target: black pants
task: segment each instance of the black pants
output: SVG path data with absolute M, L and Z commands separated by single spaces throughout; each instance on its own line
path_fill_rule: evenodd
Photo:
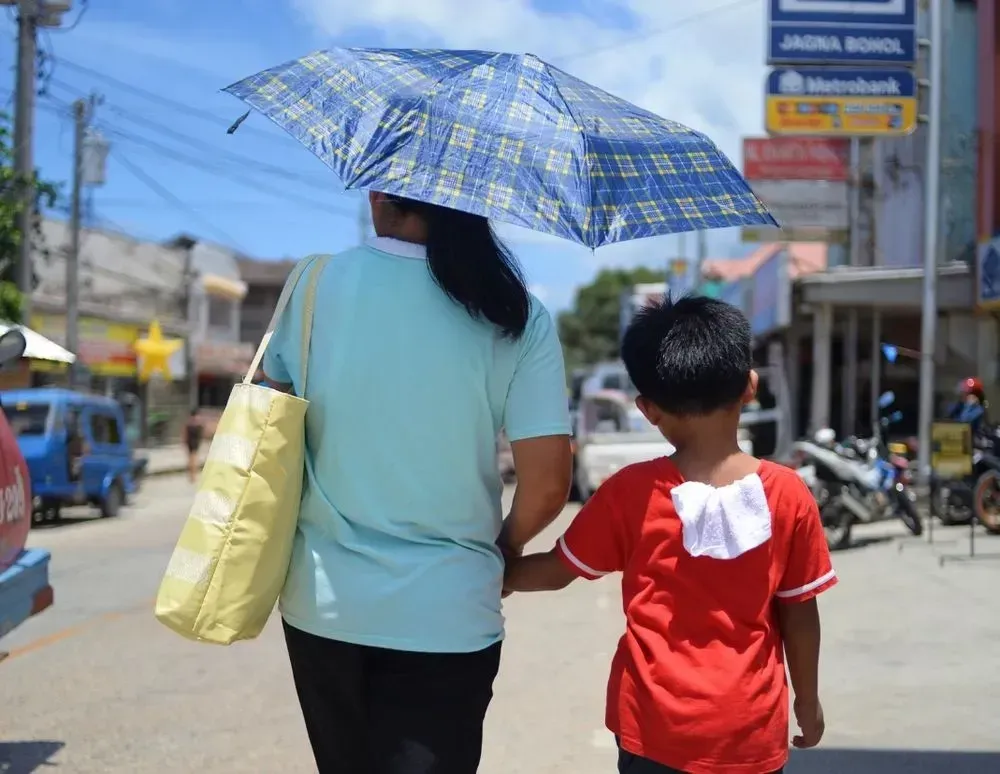
M 684 772 L 633 754 L 619 748 L 619 755 L 618 768 L 619 774 L 684 774 Z M 772 774 L 782 774 L 785 769 L 781 769 Z
M 285 623 L 284 631 L 298 697 L 320 774 L 475 774 L 480 763 L 484 717 L 493 694 L 492 685 L 499 669 L 501 648 L 499 643 L 480 652 L 451 654 L 418 653 L 354 645 L 310 635 Z

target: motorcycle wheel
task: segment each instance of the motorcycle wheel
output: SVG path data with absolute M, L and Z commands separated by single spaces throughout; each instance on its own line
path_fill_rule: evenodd
M 918 536 L 922 535 L 923 527 L 919 514 L 914 503 L 905 491 L 896 492 L 897 496 L 898 512 L 904 524 L 914 536 Z
M 974 492 L 973 507 L 976 517 L 989 534 L 1000 535 L 1000 472 L 993 470 L 988 470 L 977 480 Z
M 841 505 L 834 500 L 830 500 L 819 510 L 828 548 L 832 551 L 847 549 L 851 543 L 851 538 L 854 521 L 854 516 L 847 508 Z

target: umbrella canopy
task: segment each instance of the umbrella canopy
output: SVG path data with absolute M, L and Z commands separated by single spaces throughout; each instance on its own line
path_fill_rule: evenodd
M 732 164 L 706 136 L 644 110 L 576 78 L 534 56 L 475 51 L 388 49 L 334 49 L 315 53 L 249 77 L 225 89 L 293 135 L 329 166 L 348 188 L 367 188 L 442 205 L 570 239 L 592 248 L 620 241 L 686 231 L 745 225 L 777 225 Z

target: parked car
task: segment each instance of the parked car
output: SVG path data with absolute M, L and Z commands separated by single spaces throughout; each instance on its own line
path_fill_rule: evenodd
M 53 594 L 48 575 L 50 552 L 37 548 L 26 550 L 25 546 L 31 523 L 31 492 L 29 471 L 12 430 L 4 415 L 0 413 L 0 638 L 32 616 L 38 614 L 52 604 Z M 25 348 L 24 335 L 15 328 L 0 336 L 0 365 L 21 359 Z M 0 661 L 5 656 L 0 651 Z
M 144 465 L 135 458 L 127 437 L 125 420 L 121 405 L 109 398 L 53 388 L 42 388 L 0 393 L 4 412 L 28 466 L 33 494 L 32 510 L 35 521 L 59 519 L 62 507 L 89 504 L 100 509 L 103 517 L 117 516 L 131 494 L 136 491 L 135 474 Z

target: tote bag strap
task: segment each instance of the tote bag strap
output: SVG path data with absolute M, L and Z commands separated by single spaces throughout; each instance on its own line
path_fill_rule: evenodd
M 315 306 L 318 284 L 323 271 L 332 256 L 328 255 L 312 256 L 313 260 L 309 267 L 309 275 L 303 308 L 301 342 L 300 347 L 300 383 L 303 396 L 306 389 L 308 373 L 309 356 Z
M 257 372 L 274 332 L 284 313 L 302 276 L 318 262 L 324 266 L 331 256 L 314 255 L 301 260 L 294 268 L 280 295 L 264 335 L 256 351 L 243 381 L 246 385 L 252 382 Z M 307 294 L 307 303 L 304 311 L 303 328 L 303 378 L 307 372 L 305 362 L 307 358 L 309 342 L 311 338 L 311 332 L 315 294 L 315 286 L 318 279 L 318 272 L 311 272 L 310 283 L 313 292 Z

